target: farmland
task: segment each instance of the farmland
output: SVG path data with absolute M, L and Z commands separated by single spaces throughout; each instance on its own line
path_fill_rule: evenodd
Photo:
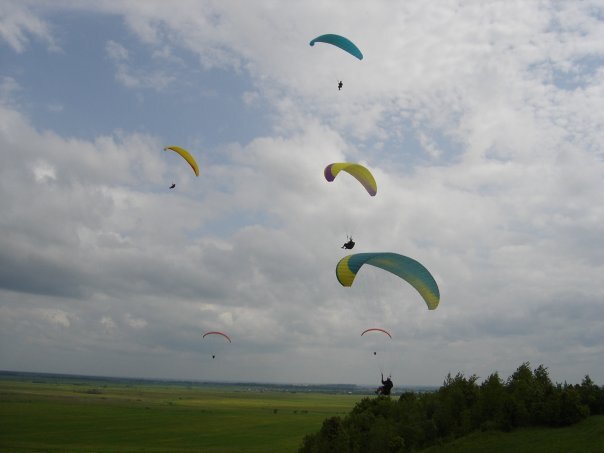
M 296 452 L 304 435 L 319 429 L 323 420 L 329 416 L 346 414 L 364 395 L 305 391 L 284 391 L 277 386 L 262 388 L 233 385 L 199 385 L 180 383 L 153 383 L 104 380 L 16 379 L 1 379 L 0 384 L 0 449 L 4 451 L 99 451 L 110 452 L 133 451 L 274 452 Z

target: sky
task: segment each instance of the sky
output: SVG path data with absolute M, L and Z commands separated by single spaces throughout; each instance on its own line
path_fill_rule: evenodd
M 126 377 L 295 383 L 378 384 L 380 372 L 392 373 L 395 385 L 440 385 L 448 373 L 509 376 L 523 363 L 546 366 L 554 382 L 579 383 L 586 375 L 604 385 L 604 1 L 333 1 L 279 2 L 124 0 L 0 0 L 0 369 Z M 395 252 L 419 261 L 433 274 L 442 295 L 437 310 L 428 310 L 420 295 L 405 281 L 371 266 L 363 266 L 351 288 L 341 287 L 334 274 L 337 262 L 352 251 L 340 249 L 349 234 L 357 242 L 352 252 Z M 350 175 L 342 174 L 327 183 L 322 170 L 332 162 L 360 162 L 372 171 L 379 189 L 374 198 Z M 362 61 L 329 44 L 308 45 L 312 39 L 327 32 L 346 36 L 364 52 Z M 162 149 L 173 144 L 189 150 L 200 166 L 199 178 L 178 154 Z M 367 328 L 388 329 L 393 339 L 377 335 L 359 335 Z M 225 331 L 233 343 L 218 336 L 201 337 L 206 331 Z

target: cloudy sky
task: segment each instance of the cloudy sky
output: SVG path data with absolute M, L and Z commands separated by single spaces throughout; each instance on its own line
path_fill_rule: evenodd
M 522 362 L 547 366 L 554 381 L 579 382 L 587 374 L 604 384 L 604 3 L 600 1 L 321 1 L 279 2 L 124 0 L 0 0 L 0 369 L 119 376 L 211 380 L 322 383 L 375 383 L 381 370 L 392 372 L 396 385 L 440 385 L 447 373 L 509 376 Z M 439 309 L 430 312 L 419 295 L 405 282 L 375 268 L 363 268 L 352 288 L 342 288 L 333 273 L 348 233 L 358 242 L 353 252 L 391 251 L 415 258 L 431 271 L 441 289 Z M 351 176 L 343 174 L 330 184 L 322 176 L 327 163 L 357 161 L 371 169 L 378 182 L 378 194 L 371 198 Z M 311 38 L 333 32 L 353 39 L 366 57 L 361 61 L 328 44 L 308 45 Z M 177 154 L 162 150 L 170 144 L 189 149 L 201 166 L 198 178 Z M 393 340 L 359 335 L 369 326 L 390 330 Z M 232 344 L 201 335 L 211 329 L 229 333 Z

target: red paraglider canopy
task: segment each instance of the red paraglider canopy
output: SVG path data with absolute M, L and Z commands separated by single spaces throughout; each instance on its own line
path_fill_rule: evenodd
M 391 334 L 387 331 L 383 329 L 379 328 L 371 328 L 362 332 L 361 335 L 362 336 L 366 333 L 372 331 L 377 331 L 385 333 L 388 337 L 392 338 Z
M 216 331 L 211 331 L 204 334 L 203 337 L 204 338 L 208 335 L 220 335 L 224 337 L 231 343 L 231 338 L 230 340 L 229 336 L 222 332 Z

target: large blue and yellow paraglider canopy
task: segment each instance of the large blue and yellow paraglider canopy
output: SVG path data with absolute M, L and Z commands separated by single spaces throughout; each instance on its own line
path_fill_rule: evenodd
M 310 46 L 314 46 L 315 42 L 320 42 L 330 44 L 336 46 L 354 56 L 360 60 L 364 59 L 363 58 L 363 54 L 359 49 L 353 42 L 346 38 L 342 36 L 335 34 L 326 34 L 319 36 L 310 41 Z
M 433 310 L 437 308 L 440 298 L 439 289 L 435 280 L 428 270 L 419 262 L 411 258 L 391 252 L 382 252 L 380 253 L 360 253 L 346 256 L 339 261 L 336 267 L 336 276 L 341 285 L 347 287 L 352 286 L 355 278 L 361 267 L 366 264 L 374 266 L 390 272 L 406 281 L 417 290 L 424 300 L 429 310 Z

